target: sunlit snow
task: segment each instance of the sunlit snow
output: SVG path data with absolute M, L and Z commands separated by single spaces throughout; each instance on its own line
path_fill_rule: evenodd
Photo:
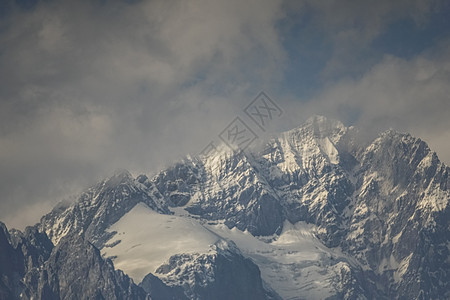
M 137 282 L 140 282 L 144 276 L 151 272 L 154 273 L 156 269 L 174 254 L 185 253 L 202 253 L 207 252 L 213 244 L 219 240 L 219 237 L 205 228 L 194 220 L 176 216 L 159 214 L 155 212 L 143 203 L 138 203 L 131 211 L 126 214 L 116 223 L 109 228 L 109 231 L 116 231 L 117 233 L 102 250 L 102 254 L 106 257 L 114 257 L 114 263 L 117 268 L 122 270 Z M 114 246 L 108 248 L 108 244 Z M 119 241 L 118 245 L 113 245 Z
M 211 250 L 211 246 L 221 239 L 233 240 L 245 256 L 251 258 L 260 268 L 263 280 L 273 288 L 285 299 L 324 298 L 335 294 L 334 280 L 341 268 L 345 266 L 347 259 L 339 250 L 326 248 L 315 236 L 315 226 L 301 222 L 294 224 L 285 221 L 283 232 L 279 236 L 263 237 L 256 238 L 248 232 L 243 232 L 235 228 L 230 229 L 220 222 L 207 224 L 194 218 L 182 209 L 174 209 L 176 215 L 164 215 L 156 213 L 145 205 L 140 203 L 118 221 L 110 227 L 109 231 L 117 231 L 117 233 L 102 250 L 102 254 L 107 257 L 114 257 L 115 266 L 124 271 L 138 283 L 146 275 L 153 272 L 173 255 L 183 253 L 206 253 Z

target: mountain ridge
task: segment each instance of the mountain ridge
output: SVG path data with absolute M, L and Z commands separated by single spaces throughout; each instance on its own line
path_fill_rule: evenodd
M 104 253 L 104 249 L 114 249 L 120 246 L 119 233 L 106 230 L 131 212 L 139 203 L 143 203 L 160 214 L 189 220 L 233 243 L 233 239 L 241 241 L 244 253 L 236 252 L 235 261 L 243 255 L 251 259 L 262 275 L 252 275 L 254 282 L 265 279 L 259 290 L 268 297 L 279 297 L 269 291 L 273 289 L 279 296 L 292 299 L 333 297 L 349 299 L 445 299 L 449 294 L 450 271 L 448 237 L 450 169 L 438 159 L 425 142 L 408 134 L 387 130 L 367 145 L 357 139 L 357 128 L 344 126 L 341 122 L 315 115 L 302 126 L 280 134 L 270 140 L 261 148 L 239 153 L 222 147 L 212 156 L 188 157 L 149 178 L 145 174 L 134 178 L 127 170 L 121 170 L 83 193 L 78 201 L 67 206 L 59 206 L 43 217 L 36 227 L 38 231 L 46 234 L 56 246 L 65 235 L 81 235 Z M 271 275 L 275 267 L 283 271 L 282 276 L 292 277 L 291 281 L 308 282 L 308 277 L 323 276 L 327 284 L 312 284 L 310 288 L 292 285 L 285 287 Z M 194 281 L 187 285 L 182 284 L 160 289 L 163 293 L 183 293 L 187 298 L 204 297 L 200 283 Z M 178 266 L 188 271 L 187 276 L 203 276 L 204 269 L 186 267 L 203 253 L 186 258 L 182 252 L 165 260 L 183 259 Z M 296 236 L 286 235 L 286 227 L 301 222 L 313 225 L 306 239 Z M 146 286 L 159 286 L 181 280 L 180 273 L 169 282 L 159 283 L 157 273 L 148 277 Z M 254 248 L 256 244 L 268 250 L 261 254 Z M 312 248 L 293 247 L 300 242 Z M 299 261 L 289 261 L 289 255 L 299 257 Z M 290 242 L 286 244 L 277 242 L 287 237 Z M 115 259 L 118 263 L 125 254 L 119 254 Z M 170 219 L 163 218 L 171 231 Z M 271 254 L 277 252 L 282 261 Z

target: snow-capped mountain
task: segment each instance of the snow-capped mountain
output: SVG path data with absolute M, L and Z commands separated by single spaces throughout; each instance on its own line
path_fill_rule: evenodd
M 267 142 L 264 147 L 238 153 L 223 147 L 210 156 L 189 157 L 151 178 L 141 175 L 134 178 L 128 171 L 121 171 L 84 192 L 75 203 L 59 204 L 35 226 L 23 232 L 0 229 L 0 298 L 51 299 L 93 298 L 104 299 L 269 299 L 450 299 L 449 170 L 423 141 L 410 135 L 389 130 L 369 144 L 361 143 L 356 137 L 356 129 L 317 115 L 300 127 L 281 134 Z M 80 273 L 91 274 L 83 283 L 74 284 Z

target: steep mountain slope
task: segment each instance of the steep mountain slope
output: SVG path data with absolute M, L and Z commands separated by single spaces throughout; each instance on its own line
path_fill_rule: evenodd
M 247 299 L 251 300 L 268 299 L 279 299 L 278 295 L 270 289 L 265 288 L 260 275 L 260 271 L 257 265 L 251 260 L 242 256 L 240 252 L 233 243 L 227 242 L 223 240 L 216 243 L 208 253 L 180 254 L 171 256 L 169 260 L 158 268 L 155 273 L 164 282 L 168 285 L 174 287 L 183 287 L 185 291 L 184 293 L 188 299 Z
M 151 229 L 155 229 L 152 236 L 157 237 L 163 233 L 158 227 L 164 226 L 164 222 L 172 222 L 173 216 L 162 196 L 146 176 L 142 175 L 134 180 L 128 172 L 123 170 L 89 189 L 81 195 L 78 201 L 67 206 L 59 205 L 50 213 L 42 218 L 39 228 L 51 237 L 54 243 L 59 245 L 60 241 L 66 236 L 82 236 L 101 249 L 106 257 L 110 257 L 116 261 L 118 267 L 128 271 L 137 282 L 141 281 L 143 277 L 151 272 L 156 272 L 156 268 L 164 264 L 166 259 L 174 259 L 180 255 L 192 254 L 196 257 L 200 254 L 208 258 L 212 269 L 219 268 L 216 264 L 227 262 L 230 266 L 239 265 L 239 261 L 245 261 L 244 257 L 237 251 L 231 260 L 221 260 L 223 252 L 211 251 L 221 239 L 213 233 L 204 229 L 205 242 L 201 247 L 197 247 L 199 234 L 193 235 L 190 241 L 185 240 L 190 232 L 182 227 L 192 223 L 190 230 L 200 229 L 201 225 L 195 226 L 192 221 L 188 222 L 179 219 L 180 225 L 170 232 L 176 236 L 170 235 L 158 240 L 152 239 Z M 220 272 L 216 272 L 207 282 L 190 281 L 191 286 L 183 285 L 183 292 L 193 299 L 208 299 L 214 289 L 219 295 L 224 291 L 214 287 L 219 287 L 223 284 L 230 286 L 238 286 L 241 279 L 237 276 L 228 276 L 227 281 L 219 284 L 215 277 L 224 275 Z M 241 267 L 239 273 L 246 274 L 251 277 L 246 279 L 251 285 L 260 299 L 271 299 L 277 297 L 275 293 L 263 287 L 258 267 L 249 261 Z M 208 276 L 202 268 L 186 268 L 184 276 Z M 146 291 L 155 299 L 159 299 L 159 295 L 155 292 Z M 176 295 L 180 294 L 178 289 L 168 289 Z M 171 286 L 175 286 L 175 279 L 167 283 Z M 160 289 L 164 294 L 168 290 L 164 289 Z M 165 245 L 161 250 L 160 242 Z M 220 266 L 219 270 L 228 270 Z M 145 220 L 141 217 L 150 217 Z M 157 259 L 162 255 L 163 259 Z M 205 250 L 200 253 L 201 248 Z M 127 252 L 127 256 L 122 255 Z
M 449 225 L 448 204 L 449 168 L 442 164 L 424 142 L 407 134 L 387 131 L 366 147 L 356 140 L 353 128 L 348 128 L 336 121 L 315 117 L 301 127 L 282 134 L 268 143 L 263 150 L 240 155 L 224 150 L 213 156 L 188 160 L 162 173 L 154 179 L 161 192 L 167 196 L 182 194 L 185 200 L 181 203 L 186 211 L 205 219 L 224 222 L 227 226 L 249 231 L 254 235 L 279 235 L 285 219 L 292 223 L 303 221 L 317 225 L 316 235 L 328 247 L 338 247 L 358 261 L 358 266 L 353 266 L 353 270 L 364 273 L 361 289 L 375 290 L 379 297 L 412 299 L 421 297 L 446 299 L 449 294 Z M 177 206 L 179 202 L 169 202 L 170 205 Z
M 104 256 L 113 258 L 115 265 L 131 276 L 135 281 L 140 282 L 149 272 L 153 273 L 173 255 L 183 254 L 208 253 L 216 243 L 220 241 L 220 237 L 209 231 L 200 224 L 193 220 L 172 215 L 165 215 L 156 213 L 144 204 L 140 203 L 108 229 L 117 233 L 102 250 Z
M 145 287 L 150 279 L 146 277 L 151 273 L 158 276 L 160 280 L 174 291 L 184 290 L 186 299 L 235 299 L 239 294 L 246 299 L 277 299 L 276 294 L 263 288 L 259 269 L 253 262 L 243 257 L 239 249 L 229 239 L 225 239 L 197 220 L 184 216 L 158 214 L 141 202 L 108 229 L 117 232 L 108 242 L 102 250 L 103 255 L 112 259 L 117 267 L 129 274 L 136 282 L 140 282 Z M 227 290 L 232 285 L 234 295 Z
M 12 230 L 10 234 L 2 223 L 0 229 L 0 299 L 133 299 L 149 299 L 147 293 L 141 288 L 135 285 L 131 279 L 120 271 L 115 271 L 112 262 L 101 257 L 99 250 L 79 236 L 65 236 L 55 248 L 46 235 L 34 227 L 28 227 L 24 233 Z
M 46 232 L 52 241 L 57 244 L 61 238 L 68 234 L 82 234 L 94 245 L 102 247 L 104 243 L 111 235 L 106 230 L 110 225 L 117 221 L 137 204 L 142 202 L 156 211 L 163 213 L 169 213 L 167 206 L 157 189 L 150 186 L 144 186 L 139 179 L 134 179 L 128 171 L 124 170 L 119 170 L 109 178 L 90 188 L 80 195 L 79 200 L 72 204 L 66 204 L 62 203 L 56 207 L 48 214 L 43 217 L 40 223 L 42 231 Z
M 235 228 L 231 229 L 222 224 L 208 225 L 213 231 L 235 242 L 244 255 L 251 258 L 260 268 L 263 280 L 276 289 L 277 293 L 284 299 L 325 299 L 329 297 L 337 297 L 342 298 L 346 295 L 351 299 L 351 295 L 366 294 L 360 287 L 361 283 L 358 279 L 357 263 L 337 249 L 329 249 L 316 237 L 317 227 L 300 221 L 294 225 L 286 221 L 283 227 L 283 231 L 279 236 L 275 235 L 270 238 L 256 238 L 248 232 L 243 232 Z
M 53 250 L 48 260 L 40 271 L 37 296 L 41 299 L 81 299 L 85 298 L 100 299 L 147 299 L 147 293 L 142 289 L 137 286 L 121 271 L 115 271 L 111 261 L 102 259 L 99 250 L 79 236 L 65 236 Z
M 354 128 L 345 126 L 340 122 L 316 116 L 300 127 L 281 134 L 266 143 L 264 147 L 243 153 L 236 153 L 224 147 L 210 156 L 189 157 L 151 178 L 141 174 L 135 179 L 126 171 L 119 172 L 84 192 L 77 202 L 59 206 L 43 218 L 35 231 L 48 237 L 57 247 L 65 240 L 78 236 L 90 242 L 135 280 L 147 294 L 165 299 L 227 299 L 226 291 L 239 291 L 240 295 L 258 295 L 259 299 L 275 299 L 279 296 L 286 299 L 450 299 L 449 175 L 450 171 L 422 140 L 391 130 L 384 133 L 368 145 L 359 142 Z M 0 269 L 3 273 L 2 290 L 12 291 L 10 278 L 23 278 L 23 258 L 11 261 L 1 261 Z M 49 262 L 51 250 L 39 245 L 34 248 L 40 255 L 31 261 Z M 11 255 L 18 249 L 13 243 L 2 243 L 0 239 L 0 248 Z
M 361 165 L 355 173 L 358 178 L 354 198 L 354 206 L 350 209 L 349 225 L 350 229 L 346 237 L 345 249 L 370 268 L 371 273 L 386 286 L 389 286 L 388 293 L 390 297 L 400 295 L 405 299 L 425 297 L 435 299 L 448 298 L 449 294 L 450 265 L 449 256 L 450 219 L 448 202 L 450 198 L 449 183 L 450 169 L 441 163 L 434 152 L 430 151 L 426 143 L 407 134 L 400 134 L 393 131 L 389 131 L 384 133 L 365 150 L 357 155 Z

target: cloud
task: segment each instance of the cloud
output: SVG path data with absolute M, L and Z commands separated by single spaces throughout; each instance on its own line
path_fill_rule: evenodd
M 418 26 L 426 26 L 435 10 L 441 6 L 442 1 L 329 1 L 325 2 L 311 1 L 254 0 L 244 1 L 73 1 L 34 1 L 27 7 L 18 8 L 12 1 L 0 8 L 0 75 L 2 81 L 0 96 L 0 219 L 10 226 L 22 227 L 35 221 L 57 201 L 91 184 L 116 168 L 126 168 L 136 173 L 144 172 L 151 175 L 186 153 L 199 153 L 262 89 L 266 91 L 278 102 L 285 112 L 277 126 L 281 130 L 293 128 L 314 113 L 323 114 L 360 126 L 370 135 L 389 126 L 423 137 L 448 162 L 448 127 L 448 47 L 443 43 L 409 59 L 386 55 L 373 49 L 372 42 L 394 22 L 403 18 L 412 18 Z M 294 85 L 308 77 L 320 78 L 320 91 L 307 98 L 292 94 L 285 82 Z M 298 57 L 306 60 L 319 58 L 318 68 L 300 68 L 309 62 L 298 62 Z M 286 69 L 299 68 L 295 78 L 289 78 Z M 294 29 L 302 27 L 300 35 Z
M 373 138 L 382 131 L 393 128 L 399 131 L 408 132 L 427 141 L 432 150 L 436 151 L 441 159 L 448 164 L 450 160 L 450 143 L 448 138 L 450 134 L 450 128 L 449 124 L 450 106 L 449 98 L 450 92 L 450 50 L 449 40 L 443 42 L 434 49 L 417 56 L 409 60 L 388 55 L 379 63 L 375 65 L 360 78 L 354 79 L 348 78 L 342 79 L 325 89 L 313 99 L 310 99 L 308 103 L 296 104 L 288 111 L 296 111 L 301 112 L 300 118 L 316 113 L 325 115 L 339 119 L 349 124 L 353 124 L 360 128 L 369 140 Z
M 433 14 L 449 5 L 441 0 L 416 0 L 412 1 L 404 0 L 393 1 L 387 0 L 376 1 L 364 0 L 359 1 L 345 0 L 319 1 L 305 0 L 303 1 L 288 1 L 288 6 L 291 10 L 299 12 L 300 17 L 294 21 L 294 25 L 299 23 L 307 26 L 315 38 L 320 37 L 325 40 L 324 45 L 330 53 L 326 58 L 325 66 L 321 71 L 321 77 L 326 80 L 333 80 L 344 75 L 359 75 L 365 72 L 372 65 L 379 62 L 383 54 L 376 51 L 373 46 L 373 42 L 395 22 L 409 20 L 419 28 L 426 27 L 434 16 Z M 302 43 L 302 39 L 299 39 L 298 43 Z M 304 16 L 306 11 L 307 17 Z
M 256 90 L 279 81 L 285 56 L 275 26 L 282 13 L 280 1 L 142 1 L 130 4 L 118 1 L 106 2 L 76 1 L 49 1 L 40 3 L 30 10 L 11 10 L 1 23 L 0 42 L 0 77 L 4 78 L 0 92 L 0 188 L 3 192 L 0 219 L 19 227 L 37 220 L 37 214 L 26 222 L 16 218 L 29 205 L 34 208 L 36 203 L 47 203 L 43 207 L 48 207 L 69 193 L 89 184 L 118 167 L 125 167 L 137 172 L 151 173 L 187 153 L 196 153 L 229 122 Z

